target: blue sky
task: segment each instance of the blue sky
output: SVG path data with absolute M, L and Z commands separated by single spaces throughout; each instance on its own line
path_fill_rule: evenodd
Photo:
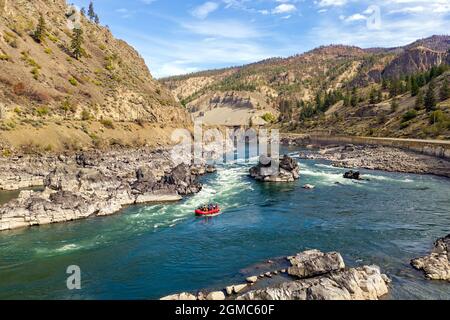
M 370 1 L 342 0 L 126 0 L 94 0 L 94 5 L 103 25 L 108 25 L 115 36 L 126 41 L 135 47 L 144 58 L 154 76 L 161 77 L 221 67 L 240 65 L 261 60 L 270 57 L 289 56 L 309 50 L 321 45 L 336 44 L 356 45 L 361 47 L 388 46 L 404 45 L 417 39 L 436 34 L 449 34 L 450 26 L 450 0 L 374 0 Z M 77 7 L 87 7 L 90 0 L 71 0 Z

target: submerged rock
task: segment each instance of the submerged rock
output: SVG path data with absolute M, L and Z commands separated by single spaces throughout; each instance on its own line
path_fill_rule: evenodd
M 253 283 L 257 282 L 258 278 L 257 276 L 249 276 L 251 277 L 247 277 L 246 280 L 248 283 Z
M 360 180 L 361 180 L 360 176 L 360 172 L 356 171 L 355 171 L 349 170 L 351 171 L 345 172 L 343 177 L 347 179 Z
M 251 168 L 249 172 L 251 177 L 259 181 L 268 182 L 292 182 L 299 179 L 299 167 L 298 162 L 286 155 L 284 157 L 280 158 L 278 166 L 272 169 L 272 160 L 266 156 L 261 156 L 258 165 Z
M 439 239 L 434 243 L 434 247 L 430 255 L 421 258 L 413 259 L 410 264 L 415 268 L 423 271 L 428 279 L 433 280 L 445 280 L 450 281 L 450 234 L 445 237 Z

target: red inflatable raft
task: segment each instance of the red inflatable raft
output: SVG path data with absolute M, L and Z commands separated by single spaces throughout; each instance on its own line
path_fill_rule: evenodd
M 203 211 L 199 209 L 195 210 L 195 214 L 198 216 L 215 216 L 219 215 L 221 211 L 220 208 L 218 208 L 213 210 L 207 211 Z

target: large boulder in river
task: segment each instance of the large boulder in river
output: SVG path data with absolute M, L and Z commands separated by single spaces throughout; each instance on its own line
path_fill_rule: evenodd
M 311 277 L 325 274 L 333 271 L 337 271 L 345 268 L 345 264 L 343 259 L 341 255 L 336 252 L 324 253 L 317 250 L 310 250 L 297 254 L 296 256 L 288 258 L 292 266 L 288 270 L 289 275 L 294 276 L 301 278 Z
M 351 170 L 347 172 L 345 172 L 343 177 L 347 179 L 357 180 L 361 180 L 360 173 L 361 172 Z
M 178 193 L 178 194 L 182 195 L 186 195 L 193 194 L 198 192 L 202 189 L 202 185 L 197 182 L 197 178 L 192 172 L 190 167 L 183 163 L 173 169 L 170 173 L 165 175 L 163 182 L 168 188 L 174 187 Z
M 272 167 L 272 163 L 273 159 L 263 155 L 261 156 L 257 165 L 253 167 L 249 170 L 250 176 L 256 180 L 266 182 L 292 182 L 299 179 L 299 167 L 298 162 L 286 155 L 280 158 L 277 166 Z
M 430 255 L 421 258 L 413 259 L 410 264 L 415 268 L 423 271 L 428 279 L 435 280 L 445 280 L 450 281 L 450 234 L 445 237 L 438 239 L 434 244 L 434 248 Z

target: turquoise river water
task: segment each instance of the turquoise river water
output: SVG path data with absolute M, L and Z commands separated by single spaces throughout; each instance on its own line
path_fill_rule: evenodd
M 355 182 L 341 178 L 345 169 L 332 168 L 327 162 L 301 160 L 301 181 L 288 184 L 261 184 L 246 177 L 251 163 L 237 163 L 220 166 L 218 172 L 203 178 L 204 188 L 200 193 L 175 204 L 132 206 L 113 216 L 0 233 L 0 299 L 155 299 L 171 293 L 209 288 L 222 288 L 226 285 L 242 282 L 243 276 L 239 270 L 270 258 L 290 255 L 310 248 L 340 252 L 349 266 L 376 264 L 393 280 L 388 299 L 450 299 L 450 284 L 425 280 L 422 273 L 414 270 L 409 265 L 410 259 L 429 253 L 434 240 L 449 233 L 450 217 L 450 180 L 433 176 L 390 173 L 375 171 L 361 171 L 370 181 Z M 221 216 L 208 219 L 194 217 L 193 211 L 196 206 L 209 201 L 219 202 L 225 211 Z M 69 291 L 66 286 L 66 267 L 77 264 L 81 269 L 82 290 Z M 316 185 L 314 190 L 301 189 L 305 183 Z

